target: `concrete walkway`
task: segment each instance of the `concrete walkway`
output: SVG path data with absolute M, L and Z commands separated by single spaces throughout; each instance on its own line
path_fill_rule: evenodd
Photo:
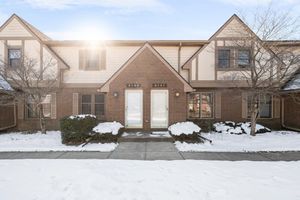
M 93 152 L 89 151 L 83 152 L 0 152 L 0 159 L 119 159 L 142 160 L 182 160 L 186 159 L 203 160 L 220 160 L 239 161 L 243 160 L 258 161 L 293 161 L 300 160 L 300 152 L 295 151 L 283 152 L 255 152 L 251 153 L 243 152 L 178 152 L 173 143 L 169 142 L 123 142 L 112 152 Z

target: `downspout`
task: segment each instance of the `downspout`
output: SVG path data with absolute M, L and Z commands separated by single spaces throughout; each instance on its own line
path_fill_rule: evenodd
M 181 50 L 182 44 L 180 41 L 178 49 L 178 71 L 179 75 L 181 71 L 181 64 L 180 66 L 181 60 Z
M 285 106 L 284 102 L 284 98 L 282 98 L 281 109 L 281 125 L 283 128 L 291 130 L 300 132 L 300 129 L 291 127 L 285 125 L 284 120 L 284 104 Z

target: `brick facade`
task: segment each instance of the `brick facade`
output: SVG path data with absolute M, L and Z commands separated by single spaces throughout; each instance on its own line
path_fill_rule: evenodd
M 284 125 L 288 127 L 289 128 L 293 128 L 300 129 L 300 104 L 295 101 L 291 96 L 286 96 L 284 99 Z M 300 98 L 300 93 L 299 93 L 295 96 L 298 98 Z
M 124 124 L 125 120 L 125 90 L 133 88 L 127 88 L 127 83 L 138 83 L 142 86 L 136 89 L 143 89 L 143 130 L 150 130 L 150 112 L 151 106 L 150 95 L 151 89 L 158 89 L 160 88 L 153 88 L 152 83 L 166 83 L 168 87 L 160 89 L 166 89 L 169 91 L 169 124 L 181 121 L 185 121 L 187 117 L 187 99 L 183 84 L 165 65 L 162 61 L 147 48 L 139 54 L 137 58 L 126 67 L 109 85 L 109 92 L 107 96 L 107 120 L 114 120 L 119 121 Z M 118 92 L 118 97 L 113 96 L 113 92 Z M 179 97 L 175 97 L 176 92 L 180 93 Z

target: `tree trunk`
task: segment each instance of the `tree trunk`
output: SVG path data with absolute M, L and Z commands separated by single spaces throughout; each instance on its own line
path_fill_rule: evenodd
M 39 118 L 40 123 L 40 127 L 42 134 L 46 134 L 46 123 L 45 118 L 43 114 L 43 109 L 41 104 L 39 107 L 39 116 L 40 120 Z
M 258 95 L 253 95 L 252 99 L 251 100 L 251 129 L 250 134 L 251 136 L 255 136 L 256 134 L 256 123 L 258 115 L 258 109 L 259 111 L 258 104 L 259 104 L 258 99 Z

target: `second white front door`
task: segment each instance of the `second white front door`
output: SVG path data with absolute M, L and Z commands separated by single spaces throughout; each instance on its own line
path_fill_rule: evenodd
M 169 105 L 168 94 L 168 90 L 151 90 L 151 128 L 167 128 L 168 126 Z
M 125 93 L 125 124 L 126 128 L 143 128 L 143 91 L 141 90 L 126 90 Z

